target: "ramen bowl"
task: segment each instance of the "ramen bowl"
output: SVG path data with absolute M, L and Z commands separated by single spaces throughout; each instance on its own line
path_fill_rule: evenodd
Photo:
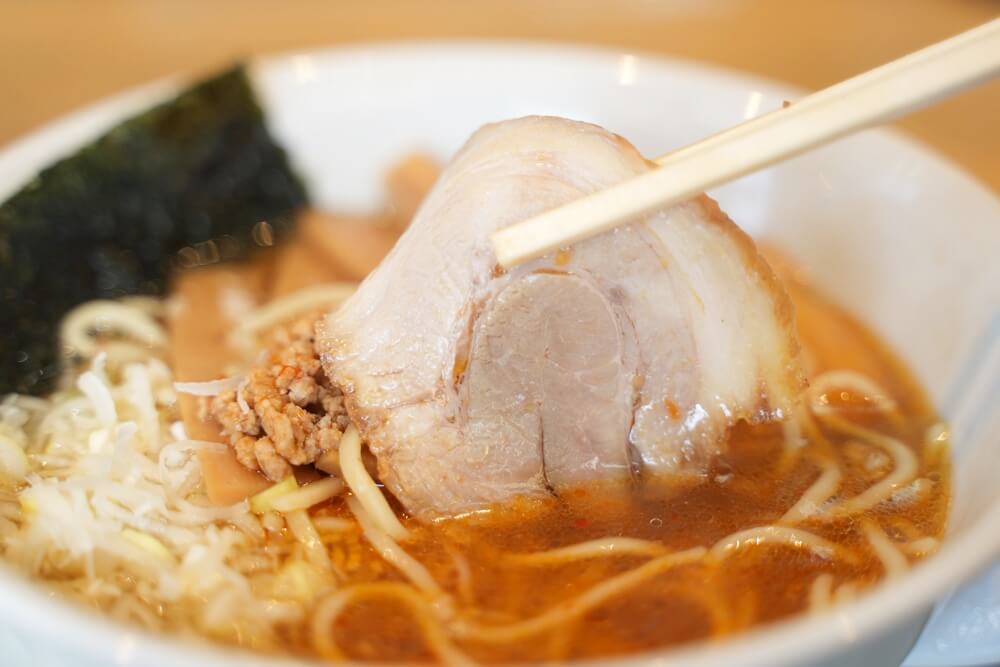
M 777 246 L 807 273 L 810 281 L 873 328 L 905 360 L 952 428 L 955 493 L 948 532 L 941 550 L 903 576 L 828 612 L 797 616 L 729 639 L 613 661 L 662 666 L 890 665 L 900 663 L 910 651 L 936 604 L 1000 558 L 1000 486 L 996 483 L 1000 413 L 1000 204 L 987 190 L 931 152 L 890 130 L 868 131 L 710 192 L 751 236 Z M 401 154 L 418 149 L 446 159 L 482 123 L 529 114 L 550 114 L 594 122 L 631 139 L 648 156 L 658 155 L 796 99 L 800 93 L 771 82 L 693 64 L 637 54 L 529 44 L 449 43 L 377 45 L 264 58 L 251 64 L 252 78 L 276 138 L 285 146 L 317 205 L 342 210 L 370 210 L 380 199 L 380 174 Z M 0 572 L 0 652 L 6 664 L 171 667 L 183 665 L 299 665 L 296 659 L 264 656 L 120 626 L 51 595 L 5 569 Z M 10 146 L 0 154 L 0 198 L 11 194 L 37 171 L 128 116 L 168 96 L 180 84 L 166 80 L 89 107 Z M 937 608 L 927 634 L 910 657 L 910 665 L 983 664 L 1000 660 L 1000 635 L 988 619 L 1000 605 L 975 588 L 963 589 Z

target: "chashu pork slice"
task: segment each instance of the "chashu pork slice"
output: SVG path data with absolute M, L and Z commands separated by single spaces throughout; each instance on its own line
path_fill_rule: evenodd
M 505 273 L 497 266 L 489 240 L 491 232 L 643 172 L 652 167 L 627 141 L 594 125 L 549 117 L 526 117 L 480 128 L 452 161 L 396 246 L 349 300 L 317 324 L 317 343 L 327 375 L 345 394 L 348 411 L 377 459 L 381 479 L 410 512 L 424 518 L 476 510 L 519 494 L 546 494 L 595 480 L 635 484 L 649 475 L 703 475 L 712 457 L 723 450 L 728 429 L 737 421 L 765 422 L 785 417 L 804 384 L 790 300 L 748 237 L 705 195 Z

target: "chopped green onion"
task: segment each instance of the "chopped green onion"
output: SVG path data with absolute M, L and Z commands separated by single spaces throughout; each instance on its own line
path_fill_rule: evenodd
M 290 476 L 278 483 L 251 497 L 250 502 L 250 506 L 252 511 L 258 514 L 262 514 L 273 509 L 272 504 L 274 500 L 299 488 L 294 476 Z
M 121 537 L 159 558 L 165 560 L 174 561 L 174 556 L 166 546 L 157 538 L 147 533 L 128 528 L 121 529 Z

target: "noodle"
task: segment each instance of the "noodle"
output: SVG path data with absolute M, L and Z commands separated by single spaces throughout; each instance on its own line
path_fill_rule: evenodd
M 452 558 L 456 574 L 458 593 L 462 601 L 467 604 L 473 604 L 474 598 L 471 570 L 468 560 L 465 556 L 455 550 L 449 549 L 449 554 Z
M 362 435 L 352 423 L 325 460 L 343 476 L 321 479 L 271 499 L 270 509 L 257 516 L 245 501 L 224 507 L 207 505 L 197 451 L 228 446 L 186 439 L 175 402 L 178 390 L 211 396 L 241 380 L 173 384 L 169 367 L 150 350 L 165 348 L 165 337 L 151 303 L 96 303 L 76 309 L 64 323 L 63 336 L 79 355 L 92 357 L 91 367 L 47 400 L 13 396 L 0 402 L 0 469 L 18 473 L 0 478 L 0 505 L 0 546 L 9 560 L 35 576 L 60 580 L 57 585 L 121 618 L 164 629 L 194 632 L 264 647 L 308 640 L 323 657 L 345 660 L 353 644 L 340 633 L 344 649 L 337 642 L 338 619 L 353 605 L 377 599 L 406 606 L 428 651 L 446 664 L 473 664 L 463 648 L 526 642 L 512 650 L 557 660 L 591 651 L 595 616 L 621 623 L 618 597 L 628 610 L 637 592 L 645 604 L 655 595 L 696 605 L 693 635 L 721 636 L 768 616 L 769 592 L 751 585 L 734 597 L 724 561 L 749 546 L 794 547 L 832 562 L 808 586 L 808 607 L 815 612 L 856 596 L 868 583 L 876 556 L 889 577 L 899 576 L 914 558 L 934 551 L 940 543 L 908 523 L 896 531 L 894 511 L 908 502 L 925 503 L 935 477 L 917 477 L 918 457 L 903 441 L 842 419 L 838 390 L 866 396 L 865 406 L 895 418 L 896 403 L 875 382 L 853 371 L 831 371 L 815 378 L 806 399 L 782 421 L 785 451 L 767 475 L 779 481 L 815 473 L 808 461 L 818 462 L 819 475 L 777 522 L 733 532 L 711 545 L 673 553 L 642 521 L 631 538 L 632 523 L 605 536 L 555 548 L 543 548 L 592 534 L 582 511 L 548 533 L 515 523 L 508 529 L 525 537 L 503 554 L 487 544 L 485 568 L 474 545 L 450 539 L 434 544 L 431 529 L 408 530 L 364 465 Z M 246 343 L 272 325 L 348 297 L 355 286 L 340 282 L 299 292 L 241 316 L 232 338 Z M 853 498 L 839 498 L 839 489 L 856 483 L 852 469 L 839 467 L 836 446 L 850 435 L 888 453 L 895 465 L 889 473 Z M 872 520 L 850 522 L 845 547 L 794 525 L 854 515 L 886 502 L 888 534 Z M 925 433 L 924 462 L 947 455 L 948 427 L 936 424 Z M 345 492 L 352 519 L 308 510 Z M 358 641 L 391 639 L 391 621 Z M 108 329 L 135 342 L 101 340 Z M 500 580 L 476 579 L 492 567 L 501 572 Z M 752 556 L 738 571 L 756 573 L 758 564 Z M 778 564 L 767 549 L 759 567 Z M 747 497 L 760 492 L 757 479 L 747 485 Z M 400 544 L 411 536 L 417 546 L 412 554 Z M 24 470 L 6 460 L 24 454 Z M 864 557 L 853 573 L 843 574 L 845 563 L 856 564 Z M 132 353 L 143 357 L 142 363 L 123 363 Z M 733 526 L 754 525 L 754 518 L 743 518 Z M 241 391 L 236 404 L 249 411 Z
M 911 540 L 915 540 L 924 537 L 922 533 L 912 522 L 902 517 L 895 516 L 887 518 L 890 527 L 898 534 L 904 538 Z
M 872 521 L 865 519 L 862 524 L 862 528 L 874 551 L 883 565 L 887 577 L 894 578 L 906 571 L 909 567 L 908 560 L 881 528 Z
M 421 629 L 428 647 L 445 665 L 471 665 L 475 663 L 451 642 L 426 601 L 415 591 L 405 584 L 394 582 L 378 582 L 357 585 L 332 593 L 316 606 L 311 626 L 313 645 L 319 654 L 327 659 L 341 661 L 347 659 L 333 638 L 333 625 L 346 607 L 365 599 L 376 597 L 392 597 L 408 606 Z
M 919 538 L 903 544 L 898 545 L 899 549 L 906 554 L 911 555 L 923 556 L 934 552 L 939 548 L 940 544 L 939 540 L 933 537 L 927 537 Z
M 61 325 L 60 336 L 63 345 L 72 349 L 74 353 L 86 358 L 92 357 L 98 352 L 99 346 L 90 332 L 102 332 L 109 329 L 124 334 L 145 346 L 155 348 L 164 348 L 167 343 L 166 333 L 150 313 L 144 312 L 140 304 L 130 304 L 106 300 L 99 300 L 85 303 L 71 310 L 64 318 Z
M 563 624 L 586 613 L 610 599 L 667 570 L 698 562 L 707 552 L 702 546 L 656 558 L 639 567 L 605 580 L 579 595 L 557 604 L 546 612 L 526 620 L 499 626 L 486 626 L 460 619 L 451 624 L 450 628 L 457 636 L 483 642 L 508 642 L 537 634 L 554 626 Z
M 800 420 L 796 418 L 796 412 L 790 412 L 787 418 L 780 420 L 783 436 L 785 457 L 795 461 L 807 442 L 803 435 Z
M 394 541 L 391 536 L 373 521 L 358 498 L 350 496 L 347 500 L 348 505 L 361 526 L 364 536 L 386 562 L 390 563 L 406 576 L 417 588 L 431 597 L 443 603 L 446 608 L 451 609 L 450 600 L 427 569 L 418 561 L 411 556 Z
M 828 608 L 831 604 L 832 596 L 833 576 L 828 573 L 823 573 L 815 578 L 810 588 L 809 597 L 809 609 L 812 611 L 819 611 Z
M 929 479 L 921 477 L 914 480 L 909 484 L 895 491 L 886 502 L 891 503 L 896 506 L 903 506 L 913 504 L 917 502 L 922 502 L 927 495 L 931 493 L 933 484 Z
M 950 441 L 950 430 L 947 424 L 941 423 L 936 423 L 927 429 L 924 438 L 924 443 L 923 454 L 928 465 L 932 466 L 936 466 L 947 460 Z
M 545 551 L 521 554 L 507 554 L 506 559 L 525 565 L 535 565 L 556 564 L 594 558 L 613 556 L 658 556 L 666 553 L 666 547 L 657 542 L 627 537 L 607 537 Z
M 356 283 L 330 283 L 304 288 L 264 305 L 237 319 L 231 333 L 233 337 L 244 338 L 254 335 L 315 308 L 337 304 L 351 295 L 356 290 Z
M 579 623 L 577 618 L 569 620 L 562 625 L 554 629 L 548 643 L 548 660 L 551 662 L 562 662 L 566 661 L 571 646 L 573 641 L 576 636 Z
M 285 513 L 286 521 L 291 532 L 303 546 L 307 559 L 314 565 L 328 572 L 332 570 L 332 565 L 327 551 L 309 516 L 305 510 L 296 510 Z
M 891 498 L 898 497 L 902 503 L 907 501 L 907 496 L 901 496 L 916 475 L 918 467 L 916 456 L 911 449 L 897 439 L 854 424 L 835 416 L 836 409 L 820 398 L 836 387 L 847 387 L 853 392 L 865 395 L 873 400 L 877 409 L 888 413 L 896 410 L 896 404 L 878 384 L 856 371 L 841 370 L 823 373 L 814 379 L 808 391 L 811 399 L 810 409 L 832 427 L 884 449 L 890 454 L 894 463 L 894 469 L 881 480 L 856 496 L 839 502 L 821 511 L 820 505 L 833 497 L 839 486 L 842 475 L 838 467 L 827 463 L 821 475 L 792 508 L 780 519 L 780 523 L 795 523 L 811 517 L 830 519 L 853 515 L 867 510 Z M 928 431 L 928 437 L 941 438 L 940 430 Z M 914 495 L 925 489 L 915 487 L 909 495 Z M 812 426 L 810 418 L 805 416 L 806 425 Z
M 829 393 L 833 393 L 835 389 L 846 389 L 852 393 L 858 394 L 871 401 L 877 410 L 888 413 L 896 410 L 897 404 L 882 387 L 866 376 L 856 371 L 841 369 L 822 373 L 813 378 L 807 391 L 807 396 L 810 401 L 810 408 L 815 415 L 823 416 L 836 412 L 838 408 L 831 406 L 825 396 Z
M 325 516 L 320 515 L 311 518 L 317 530 L 322 533 L 339 533 L 354 530 L 358 524 L 352 520 L 337 517 Z
M 769 545 L 785 545 L 803 549 L 808 549 L 821 558 L 830 559 L 842 550 L 839 546 L 823 538 L 804 530 L 778 525 L 769 525 L 739 531 L 731 534 L 719 540 L 710 550 L 710 555 L 717 560 L 722 560 L 746 546 Z M 842 554 L 847 558 L 848 554 Z
M 806 443 L 813 443 L 820 451 L 820 455 L 830 458 L 835 458 L 835 450 L 833 446 L 823 435 L 807 406 L 800 405 L 797 409 L 789 413 L 788 418 L 781 421 L 784 445 L 782 455 L 777 466 L 777 473 L 783 476 L 788 474 L 794 466 L 801 459 Z
M 818 424 L 814 415 L 807 407 L 804 407 L 797 412 L 798 418 L 802 426 L 808 440 L 818 446 L 819 453 L 832 459 L 836 459 L 837 449 L 831 441 L 827 438 Z
M 213 397 L 225 392 L 236 390 L 244 383 L 245 377 L 231 377 L 209 381 L 189 382 L 174 382 L 173 385 L 176 391 L 194 396 Z
M 408 532 L 393 511 L 365 468 L 361 456 L 361 444 L 360 435 L 356 427 L 352 424 L 345 431 L 339 445 L 339 452 L 341 472 L 351 491 L 363 507 L 366 513 L 382 532 L 396 540 L 406 539 Z
M 823 465 L 823 471 L 816 481 L 806 490 L 796 503 L 779 519 L 779 523 L 792 524 L 800 522 L 819 511 L 821 505 L 831 498 L 837 491 L 841 482 L 842 476 L 839 466 L 826 461 Z
M 887 451 L 894 460 L 894 469 L 881 480 L 858 495 L 840 502 L 823 512 L 814 516 L 832 519 L 855 514 L 871 509 L 889 498 L 901 488 L 911 482 L 916 475 L 918 468 L 918 462 L 916 456 L 911 449 L 897 439 L 851 423 L 827 414 L 823 419 L 833 427 L 852 436 L 868 441 Z
M 936 444 L 938 445 L 946 443 L 950 440 L 950 430 L 947 424 L 940 422 L 936 422 L 926 429 L 924 437 L 925 448 Z

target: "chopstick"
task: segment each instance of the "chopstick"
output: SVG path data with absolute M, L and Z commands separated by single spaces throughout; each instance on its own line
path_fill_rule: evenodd
M 847 134 L 906 114 L 993 78 L 1000 72 L 1000 18 L 809 95 L 789 106 L 754 119 L 658 158 L 656 169 L 493 233 L 491 239 L 499 265 L 509 268 L 640 218 L 645 214 L 685 201 L 709 188 L 799 154 Z

